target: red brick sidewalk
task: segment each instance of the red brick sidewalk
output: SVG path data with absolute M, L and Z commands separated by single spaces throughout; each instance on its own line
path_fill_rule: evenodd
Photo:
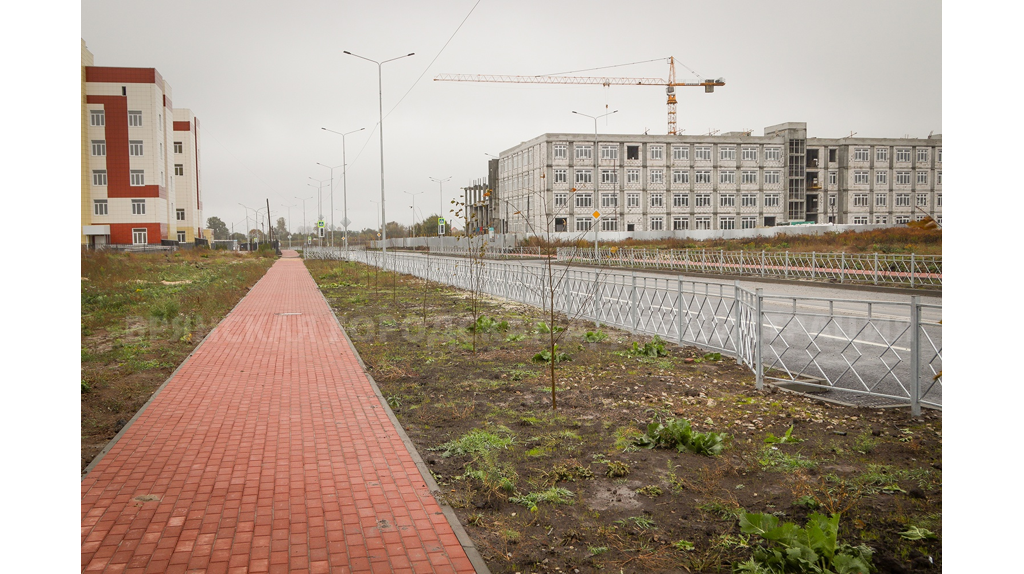
M 473 566 L 426 484 L 301 259 L 287 258 L 279 260 L 183 365 L 82 482 L 82 568 L 84 572 L 125 573 L 396 572 L 474 572 Z

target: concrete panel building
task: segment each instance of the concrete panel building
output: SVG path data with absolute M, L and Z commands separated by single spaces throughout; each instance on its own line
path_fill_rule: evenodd
M 496 196 L 492 201 L 502 231 L 523 234 L 589 230 L 597 220 L 602 231 L 671 231 L 748 229 L 797 223 L 898 224 L 929 216 L 941 223 L 942 136 L 922 138 L 808 138 L 806 123 L 792 122 L 767 127 L 759 137 L 743 131 L 715 135 L 602 135 L 584 134 L 545 134 L 500 153 Z
M 95 67 L 83 41 L 83 133 L 82 244 L 94 247 L 109 245 L 158 245 L 164 242 L 186 242 L 202 237 L 201 190 L 200 185 L 198 123 L 190 111 L 173 109 L 171 87 L 154 68 Z

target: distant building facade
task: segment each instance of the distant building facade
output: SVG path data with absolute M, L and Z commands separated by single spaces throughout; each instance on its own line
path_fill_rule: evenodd
M 493 217 L 507 233 L 530 234 L 551 231 L 587 231 L 599 220 L 600 231 L 670 231 L 747 229 L 800 223 L 899 224 L 930 216 L 941 224 L 942 192 L 942 135 L 924 138 L 807 138 L 806 123 L 793 122 L 767 127 L 761 137 L 742 131 L 716 135 L 601 135 L 585 134 L 545 134 L 500 153 Z
M 97 67 L 83 40 L 83 119 L 82 244 L 94 247 L 109 245 L 154 245 L 190 242 L 202 237 L 202 191 L 199 167 L 200 147 L 198 133 L 198 122 L 189 109 L 173 109 L 170 86 L 154 68 Z

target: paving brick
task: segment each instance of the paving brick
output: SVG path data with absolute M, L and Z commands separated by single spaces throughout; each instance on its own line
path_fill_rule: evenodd
M 419 475 L 410 455 L 394 431 L 384 439 L 364 429 L 393 427 L 332 314 L 301 260 L 287 251 L 194 352 L 115 445 L 82 481 L 82 571 L 154 572 L 204 568 L 210 574 L 229 572 L 367 572 L 388 564 L 397 569 L 473 572 L 472 566 Z M 414 526 L 418 535 L 382 538 L 376 527 L 378 519 Z M 143 493 L 161 497 L 140 507 L 131 499 Z

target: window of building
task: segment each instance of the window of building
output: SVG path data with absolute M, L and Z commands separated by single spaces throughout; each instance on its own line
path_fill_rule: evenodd
M 695 229 L 700 230 L 711 230 L 711 218 L 706 216 L 699 216 L 695 218 Z
M 606 231 L 618 231 L 617 217 L 601 217 L 601 230 Z
M 918 148 L 916 154 L 917 162 L 928 162 L 928 148 Z
M 695 197 L 695 207 L 711 207 L 711 194 L 697 194 Z
M 927 207 L 928 203 L 928 198 L 927 194 L 923 193 L 916 194 L 916 205 L 920 207 Z
M 574 196 L 574 203 L 577 208 L 588 208 L 593 207 L 593 195 L 589 193 L 576 193 Z
M 875 218 L 875 224 L 887 224 L 888 220 L 888 219 L 887 215 L 876 215 Z
M 553 182 L 557 184 L 560 183 L 567 183 L 567 169 L 563 168 L 557 168 L 553 170 Z
M 735 195 L 731 194 L 723 194 L 719 196 L 720 200 L 720 207 L 735 207 Z
M 613 144 L 601 144 L 600 148 L 602 160 L 617 160 L 618 156 L 618 146 Z
M 734 161 L 736 157 L 736 151 L 735 146 L 719 146 L 719 153 L 721 161 Z
M 757 170 L 743 170 L 741 173 L 741 184 L 757 184 Z
M 711 184 L 711 170 L 697 170 L 695 173 L 695 184 Z
M 764 150 L 765 161 L 780 161 L 781 157 L 781 147 L 771 146 L 773 147 L 765 147 Z
M 639 153 L 640 145 L 626 145 L 626 160 L 639 160 Z
M 93 170 L 93 186 L 107 186 L 107 174 L 106 170 Z
M 650 193 L 649 196 L 650 207 L 655 207 L 657 208 L 664 207 L 664 194 L 660 193 Z
M 735 177 L 736 173 L 732 170 L 723 170 L 719 172 L 719 184 L 735 184 Z
M 838 185 L 838 175 L 836 171 L 830 171 L 828 174 L 828 182 L 830 187 L 834 187 Z
M 90 110 L 90 126 L 105 126 L 105 114 L 104 110 L 100 109 L 101 110 Z
M 719 219 L 719 228 L 724 230 L 729 229 L 727 230 L 735 229 L 735 217 L 729 216 L 721 216 Z
M 130 140 L 129 143 L 129 156 L 143 156 L 143 142 L 140 140 Z
M 655 217 L 650 217 L 650 225 L 649 229 L 652 231 L 660 231 L 664 229 L 664 218 L 659 216 Z
M 182 176 L 184 175 L 184 171 L 183 164 L 175 164 L 174 169 L 174 174 L 177 176 Z
M 869 182 L 868 171 L 854 171 L 854 185 L 867 185 Z
M 655 184 L 664 184 L 664 170 L 660 169 L 649 169 L 649 173 L 650 183 Z
M 756 216 L 745 216 L 741 218 L 741 229 L 751 229 L 756 228 Z
M 636 193 L 630 193 L 626 195 L 626 206 L 631 208 L 640 207 L 640 194 Z
M 854 148 L 854 161 L 859 162 L 865 162 L 869 161 L 869 148 Z
M 907 171 L 897 171 L 895 174 L 895 183 L 898 185 L 909 185 L 911 182 L 911 172 Z
M 185 243 L 186 241 L 186 232 L 184 231 L 177 231 L 177 241 L 180 243 Z
M 147 239 L 148 230 L 145 228 L 133 228 L 132 230 L 133 244 L 138 245 L 143 245 L 148 243 L 148 237 Z
M 144 170 L 130 170 L 130 186 L 145 186 L 144 174 Z
M 554 207 L 566 207 L 568 204 L 568 193 L 554 193 Z
M 145 200 L 141 199 L 132 199 L 131 201 L 132 215 L 145 215 L 146 209 Z
M 649 145 L 649 152 L 651 160 L 660 160 L 664 159 L 664 146 L 660 145 Z
M 916 172 L 916 180 L 918 185 L 927 185 L 928 181 L 928 171 L 921 170 Z
M 672 220 L 673 230 L 677 231 L 680 230 L 689 230 L 689 218 L 684 216 L 674 216 Z
M 853 205 L 856 207 L 866 207 L 869 205 L 868 200 L 868 194 L 853 194 Z
M 764 207 L 778 207 L 780 204 L 780 195 L 776 194 L 764 194 Z
M 936 149 L 936 154 L 937 160 L 936 158 L 937 163 L 942 163 L 942 148 L 940 147 Z
M 108 203 L 106 199 L 98 199 L 94 201 L 94 215 L 101 216 L 108 215 Z
M 876 193 L 875 196 L 875 207 L 885 207 L 887 204 L 887 193 Z
M 828 199 L 828 205 L 831 207 L 835 207 L 837 204 L 837 195 L 835 194 L 829 194 Z
M 676 170 L 672 170 L 672 184 L 689 184 L 689 172 L 686 170 L 674 169 Z
M 866 216 L 856 216 L 854 217 L 853 218 L 853 224 L 867 224 L 868 222 L 868 217 Z
M 590 217 L 576 217 L 575 220 L 575 227 L 576 231 L 586 231 L 591 229 L 593 219 Z
M 164 159 L 163 143 L 161 141 L 158 145 L 159 155 L 160 160 Z
M 700 161 L 711 161 L 711 146 L 695 146 L 695 160 Z
M 605 193 L 601 195 L 601 208 L 614 208 L 618 206 L 618 194 L 614 193 Z
M 936 207 L 942 207 L 942 195 L 943 194 L 940 193 L 936 194 Z
M 742 155 L 741 157 L 743 161 L 757 161 L 757 146 L 743 146 L 742 149 Z
M 899 224 L 904 224 L 909 223 L 910 219 L 911 220 L 910 216 L 904 215 L 902 216 L 895 216 L 894 219 L 894 223 Z
M 640 180 L 640 169 L 626 169 L 627 180 L 626 180 L 628 184 L 639 184 Z
M 897 148 L 895 154 L 896 162 L 911 162 L 911 148 Z
M 681 146 L 673 145 L 672 148 L 673 160 L 679 161 L 680 160 L 689 160 L 689 146 Z
M 593 150 L 591 145 L 583 144 L 576 144 L 575 149 L 575 160 L 589 160 L 592 158 L 592 154 Z
M 828 151 L 828 161 L 831 163 L 835 163 L 837 160 L 837 149 L 835 148 L 829 148 Z
M 128 111 L 128 123 L 129 127 L 142 127 L 142 111 Z
M 574 171 L 576 184 L 588 184 L 592 182 L 592 171 L 585 169 L 575 169 Z
M 908 207 L 911 205 L 910 200 L 910 194 L 895 194 L 895 201 L 894 205 L 897 207 Z
M 602 169 L 600 174 L 601 176 L 601 184 L 617 184 L 617 170 L 613 169 Z
M 672 197 L 673 197 L 673 207 L 688 207 L 688 194 L 682 193 L 674 193 Z
M 757 203 L 757 194 L 743 194 L 741 197 L 741 207 L 756 207 Z
M 94 156 L 106 156 L 106 151 L 105 140 L 92 140 L 91 144 L 92 154 Z
M 942 183 L 942 172 L 943 171 L 939 170 L 936 173 L 936 185 L 941 185 Z
M 764 182 L 766 185 L 775 184 L 779 184 L 781 177 L 781 171 L 770 170 L 764 172 Z
M 556 159 L 563 160 L 567 159 L 567 152 L 568 146 L 564 143 L 557 143 L 553 145 L 553 158 Z M 174 143 L 176 146 L 175 151 L 180 153 L 178 149 L 179 142 Z
M 876 162 L 888 162 L 888 151 L 889 151 L 887 147 L 877 147 L 876 150 Z
M 179 221 L 185 221 L 185 209 L 176 209 L 176 220 Z
M 876 179 L 876 185 L 886 185 L 888 180 L 887 176 L 889 172 L 885 171 L 875 171 Z

